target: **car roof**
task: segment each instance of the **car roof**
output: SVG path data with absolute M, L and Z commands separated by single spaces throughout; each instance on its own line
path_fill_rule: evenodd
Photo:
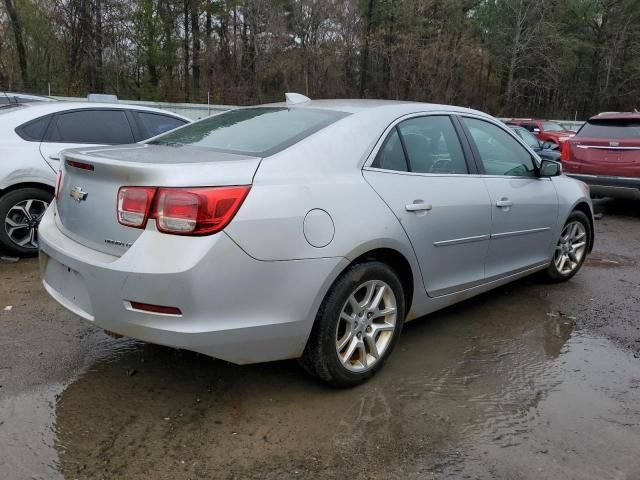
M 76 102 L 58 101 L 54 102 L 31 102 L 18 105 L 10 109 L 2 109 L 0 119 L 2 123 L 9 122 L 16 126 L 28 121 L 48 114 L 62 112 L 70 110 L 89 109 L 122 109 L 142 111 L 165 114 L 191 122 L 191 120 L 183 116 L 169 111 L 148 107 L 123 103 Z
M 354 114 L 361 113 L 379 113 L 381 114 L 390 113 L 401 115 L 422 112 L 431 112 L 442 111 L 458 113 L 467 113 L 490 118 L 486 113 L 471 109 L 462 107 L 447 105 L 407 101 L 385 100 L 353 99 L 332 99 L 330 100 L 312 100 L 302 103 L 291 104 L 283 102 L 261 105 L 259 107 L 275 107 L 319 109 L 336 111 Z
M 51 97 L 16 92 L 0 91 L 0 97 L 14 98 L 18 99 L 17 101 L 19 102 L 19 99 L 23 99 L 31 101 L 56 102 L 57 100 Z
M 640 120 L 640 112 L 605 112 L 594 116 L 588 120 Z

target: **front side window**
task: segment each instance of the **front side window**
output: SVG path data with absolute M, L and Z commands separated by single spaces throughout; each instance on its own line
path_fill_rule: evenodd
M 263 157 L 271 155 L 285 149 L 349 114 L 343 112 L 306 108 L 266 107 L 237 109 L 213 116 L 157 138 L 150 142 L 152 144 L 178 146 L 188 145 L 233 153 Z
M 47 134 L 47 142 L 57 142 L 87 144 L 120 144 L 135 143 L 130 125 L 124 111 L 114 110 L 82 110 L 58 114 L 54 118 Z
M 491 175 L 533 177 L 537 175 L 533 158 L 523 146 L 504 130 L 489 122 L 482 120 L 467 117 L 463 117 L 463 121 L 470 133 L 479 155 L 486 174 Z

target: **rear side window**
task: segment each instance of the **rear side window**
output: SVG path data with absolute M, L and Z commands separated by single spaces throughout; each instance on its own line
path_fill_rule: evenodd
M 181 126 L 187 123 L 186 121 L 170 116 L 144 112 L 137 112 L 139 118 L 146 132 L 145 138 L 156 136 Z
M 408 156 L 411 172 L 424 173 L 455 174 L 464 174 L 468 173 L 465 157 L 457 135 L 450 118 L 446 116 L 425 116 L 404 121 L 397 125 Z
M 83 110 L 59 114 L 55 116 L 47 134 L 47 141 L 52 142 L 94 144 L 125 144 L 134 142 L 132 131 L 125 112 L 117 110 Z
M 592 120 L 586 122 L 577 134 L 582 137 L 589 137 L 609 139 L 640 139 L 640 120 Z
M 409 171 L 417 173 L 448 174 L 467 174 L 468 170 L 464 154 L 456 132 L 451 120 L 448 116 L 435 115 L 415 118 L 401 122 L 390 132 L 372 165 L 373 167 L 398 171 Z
M 150 142 L 152 144 L 177 146 L 189 145 L 233 153 L 265 157 L 283 150 L 349 114 L 348 113 L 316 109 L 276 107 L 261 107 L 232 110 L 194 123 L 174 132 L 170 132 Z
M 46 116 L 42 117 L 24 124 L 16 128 L 16 132 L 19 136 L 25 140 L 30 141 L 34 141 L 38 142 L 42 141 L 50 121 L 51 117 L 50 114 Z
M 399 171 L 407 171 L 408 169 L 401 141 L 396 127 L 394 128 L 387 137 L 382 147 L 378 153 L 372 165 L 374 167 L 388 170 Z

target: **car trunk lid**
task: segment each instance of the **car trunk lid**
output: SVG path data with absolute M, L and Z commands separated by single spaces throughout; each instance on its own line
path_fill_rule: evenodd
M 117 193 L 122 186 L 187 187 L 250 185 L 260 162 L 260 158 L 215 151 L 199 147 L 181 146 L 133 145 L 132 146 L 70 150 L 63 152 L 61 159 L 62 176 L 56 201 L 58 227 L 67 235 L 79 243 L 104 253 L 120 256 L 131 246 L 142 233 L 142 229 L 123 226 L 117 221 Z

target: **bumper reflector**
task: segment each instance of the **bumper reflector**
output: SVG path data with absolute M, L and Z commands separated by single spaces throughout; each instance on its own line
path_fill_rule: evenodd
M 169 315 L 182 315 L 181 310 L 175 307 L 157 305 L 149 304 L 139 302 L 129 301 L 132 309 L 146 312 L 162 314 Z

